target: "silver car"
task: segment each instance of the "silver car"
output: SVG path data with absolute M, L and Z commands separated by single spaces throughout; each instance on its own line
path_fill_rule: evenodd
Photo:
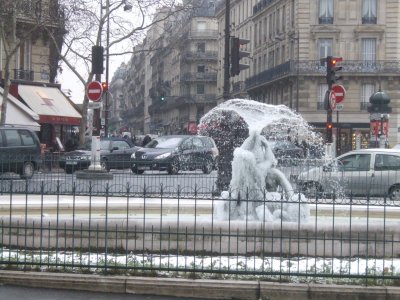
M 363 149 L 349 152 L 338 157 L 322 166 L 312 168 L 300 173 L 297 182 L 299 188 L 306 196 L 311 197 L 319 195 L 340 196 L 348 195 L 361 196 L 372 196 L 389 197 L 393 200 L 400 200 L 400 150 L 396 149 Z

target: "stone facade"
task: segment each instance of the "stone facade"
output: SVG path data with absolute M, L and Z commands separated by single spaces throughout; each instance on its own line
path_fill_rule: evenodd
M 11 80 L 18 80 L 53 83 L 57 74 L 58 62 L 59 58 L 54 45 L 45 31 L 39 28 L 27 35 L 32 26 L 41 25 L 49 26 L 52 30 L 59 30 L 59 43 L 61 43 L 64 32 L 64 27 L 63 20 L 61 16 L 62 12 L 57 0 L 44 0 L 40 2 L 40 10 L 39 12 L 35 1 L 26 0 L 22 1 L 14 1 L 4 0 L 5 2 L 0 9 L 0 17 L 5 19 L 8 48 L 11 49 L 15 47 L 15 43 L 12 37 L 14 33 L 17 38 L 24 40 L 18 48 L 14 57 L 10 62 Z M 0 79 L 4 79 L 4 70 L 6 61 L 5 46 L 4 41 L 0 40 Z M 10 12 L 9 7 L 15 7 L 15 10 Z M 36 15 L 40 12 L 40 18 Z M 15 19 L 11 18 L 15 15 Z
M 216 105 L 216 84 L 218 51 L 217 34 L 217 22 L 214 16 L 215 8 L 212 1 L 205 0 L 194 3 L 197 8 L 193 11 L 177 13 L 163 20 L 166 12 L 161 9 L 156 16 L 161 20 L 150 28 L 142 45 L 143 56 L 138 60 L 138 64 L 129 64 L 127 72 L 124 96 L 127 102 L 141 102 L 144 109 L 140 108 L 142 119 L 135 118 L 142 121 L 143 126 L 128 121 L 129 117 L 123 119 L 127 121 L 131 131 L 137 134 L 151 133 L 158 134 L 195 133 L 199 119 L 209 110 Z M 127 95 L 129 89 L 135 89 L 139 84 L 143 90 L 133 98 Z M 128 74 L 134 74 L 136 81 L 131 78 Z M 132 60 L 140 55 L 134 53 Z
M 233 90 L 232 96 L 235 96 L 235 86 L 241 86 L 250 98 L 261 102 L 286 105 L 297 111 L 319 131 L 324 134 L 327 115 L 323 104 L 324 94 L 327 88 L 326 81 L 326 67 L 321 65 L 320 59 L 330 55 L 344 58 L 341 63 L 343 79 L 337 83 L 344 85 L 347 92 L 342 111 L 333 113 L 334 131 L 335 139 L 339 128 L 338 152 L 344 152 L 358 148 L 369 147 L 376 137 L 370 134 L 370 116 L 367 110 L 369 98 L 379 87 L 389 95 L 393 109 L 389 122 L 389 144 L 393 145 L 399 143 L 397 112 L 398 87 L 400 82 L 399 48 L 397 42 L 399 38 L 399 22 L 397 18 L 400 8 L 398 1 L 373 1 L 353 0 L 343 1 L 333 0 L 325 1 L 293 0 L 259 1 L 240 0 L 231 2 L 231 35 L 250 39 L 251 44 L 247 46 L 251 52 L 250 69 L 231 79 Z M 220 35 L 224 29 L 224 2 L 217 13 Z M 223 80 L 222 76 L 218 76 L 218 91 L 222 90 Z
M 326 78 L 326 66 L 319 60 L 329 55 L 344 58 L 341 63 L 343 79 L 337 82 L 344 86 L 347 92 L 341 110 L 333 113 L 334 139 L 338 137 L 337 149 L 340 154 L 352 149 L 369 147 L 376 137 L 370 128 L 370 115 L 367 111 L 370 96 L 380 88 L 390 96 L 393 111 L 389 118 L 388 143 L 392 145 L 399 143 L 397 105 L 399 95 L 397 91 L 400 81 L 399 47 L 398 42 L 400 35 L 398 16 L 400 9 L 399 1 L 333 0 L 310 1 L 306 0 L 235 0 L 230 2 L 230 35 L 251 41 L 243 47 L 251 56 L 240 61 L 251 66 L 230 79 L 230 97 L 248 98 L 271 104 L 283 104 L 297 111 L 324 136 L 327 116 L 323 101 L 327 89 Z M 212 107 L 223 101 L 225 32 L 225 1 L 217 1 L 215 5 L 215 15 L 179 15 L 150 30 L 146 38 L 147 48 L 158 49 L 146 55 L 144 105 L 145 125 L 143 131 L 157 133 L 186 133 L 189 122 L 195 122 Z M 160 101 L 161 94 L 165 95 L 165 101 Z

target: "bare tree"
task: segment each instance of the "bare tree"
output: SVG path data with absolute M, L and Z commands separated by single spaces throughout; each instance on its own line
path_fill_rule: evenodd
M 72 1 L 68 0 L 59 0 L 64 4 L 67 35 L 66 34 L 61 51 L 61 47 L 57 47 L 60 56 L 64 63 L 76 76 L 82 84 L 82 89 L 85 90 L 87 85 L 93 80 L 94 74 L 91 74 L 91 52 L 92 46 L 103 46 L 105 50 L 105 54 L 109 57 L 133 53 L 134 46 L 140 43 L 145 36 L 146 30 L 152 26 L 156 26 L 176 13 L 187 9 L 191 9 L 190 1 L 186 1 L 184 5 L 179 4 L 172 0 L 78 0 Z M 87 124 L 87 119 L 88 99 L 85 92 L 84 94 L 82 113 L 82 120 L 80 126 L 80 142 L 83 143 Z M 50 37 L 56 41 L 50 30 Z M 158 15 L 157 19 L 154 15 Z

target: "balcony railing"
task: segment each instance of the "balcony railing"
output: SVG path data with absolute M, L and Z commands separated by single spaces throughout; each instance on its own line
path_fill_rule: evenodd
M 188 81 L 199 81 L 203 82 L 216 81 L 217 79 L 217 72 L 203 72 L 205 73 L 200 72 L 192 73 L 193 72 L 189 72 L 182 75 L 184 76 L 181 77 L 181 81 L 187 82 Z
M 195 51 L 189 51 L 184 54 L 184 59 L 188 61 L 193 60 L 217 60 L 218 56 L 218 52 L 216 51 L 197 52 Z
M 363 16 L 362 19 L 362 24 L 377 24 L 377 17 L 371 17 Z
M 257 3 L 257 4 L 253 6 L 253 15 L 254 15 L 260 12 L 268 7 L 272 4 L 278 0 L 261 0 L 261 1 Z
M 17 80 L 21 80 L 34 81 L 34 71 L 32 70 L 14 69 L 14 79 Z
M 246 88 L 248 88 L 272 81 L 291 73 L 293 68 L 292 66 L 294 61 L 290 61 L 285 63 L 266 70 L 256 75 L 251 77 L 246 80 Z
M 286 76 L 309 75 L 314 75 L 318 74 L 322 75 L 326 75 L 326 66 L 320 64 L 320 60 L 310 61 L 294 61 L 292 60 L 264 71 L 251 77 L 246 80 L 246 89 L 248 89 L 263 84 L 269 83 L 275 80 Z M 358 74 L 393 74 L 400 75 L 400 61 L 361 61 L 344 61 L 339 63 L 343 68 L 341 72 L 343 74 L 349 73 Z
M 218 31 L 216 30 L 191 30 L 189 33 L 189 38 L 217 38 L 218 36 Z
M 15 2 L 17 21 L 28 20 L 30 21 L 33 20 L 41 22 L 48 20 L 50 20 L 52 24 L 63 23 L 65 16 L 64 13 L 64 6 L 60 5 L 54 1 L 48 1 L 26 0 L 16 1 Z
M 333 17 L 326 17 L 324 16 L 322 17 L 323 16 L 319 17 L 319 24 L 333 24 Z

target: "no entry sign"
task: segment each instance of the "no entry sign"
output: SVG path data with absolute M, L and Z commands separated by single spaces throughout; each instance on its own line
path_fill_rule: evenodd
M 101 98 L 103 91 L 102 85 L 100 82 L 96 81 L 93 81 L 89 83 L 87 87 L 87 96 L 89 100 L 96 102 L 98 102 Z
M 335 94 L 336 100 L 336 104 L 337 104 L 341 103 L 344 99 L 346 92 L 345 88 L 341 85 L 333 85 L 331 91 Z

